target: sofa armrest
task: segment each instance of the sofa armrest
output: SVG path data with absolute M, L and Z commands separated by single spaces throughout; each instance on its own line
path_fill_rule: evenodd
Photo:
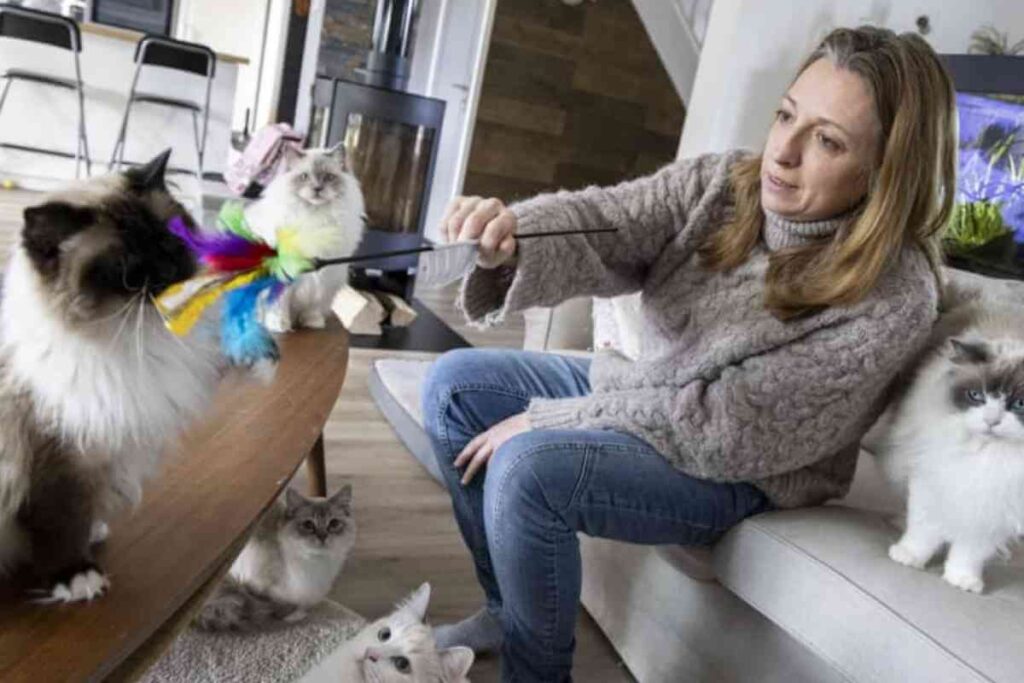
M 551 308 L 533 308 L 523 312 L 525 326 L 524 349 L 538 351 L 588 350 L 592 348 L 593 328 L 591 314 L 592 298 L 576 298 Z

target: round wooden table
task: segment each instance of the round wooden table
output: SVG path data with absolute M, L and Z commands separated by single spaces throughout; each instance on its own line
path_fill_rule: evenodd
M 163 473 L 146 486 L 142 505 L 113 521 L 111 537 L 99 553 L 99 561 L 112 579 L 109 593 L 94 603 L 42 607 L 27 602 L 23 594 L 0 586 L 0 681 L 34 683 L 115 680 L 130 680 L 142 673 L 169 644 L 230 566 L 258 519 L 280 493 L 303 460 L 308 458 L 311 487 L 323 487 L 323 428 L 341 390 L 348 362 L 348 336 L 338 325 L 325 330 L 295 332 L 280 339 L 282 359 L 273 383 L 266 385 L 247 378 L 230 377 L 221 385 L 211 416 L 189 433 L 178 452 L 165 459 Z

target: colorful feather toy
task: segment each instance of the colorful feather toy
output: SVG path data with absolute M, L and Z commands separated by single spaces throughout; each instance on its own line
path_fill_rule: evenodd
M 314 268 L 313 260 L 305 255 L 310 245 L 304 245 L 295 232 L 285 228 L 278 233 L 279 248 L 274 248 L 262 241 L 248 228 L 241 205 L 230 203 L 224 205 L 218 217 L 221 232 L 203 235 L 190 229 L 181 217 L 171 219 L 168 230 L 183 240 L 204 266 L 203 272 L 191 279 L 171 286 L 157 298 L 156 305 L 169 329 L 178 336 L 187 335 L 209 307 L 223 297 L 224 301 L 221 317 L 221 346 L 226 357 L 234 364 L 250 366 L 264 360 L 276 361 L 279 357 L 277 343 L 259 320 L 259 306 L 262 298 L 271 303 L 296 276 Z
M 169 287 L 156 300 L 156 305 L 170 331 L 179 336 L 187 336 L 209 307 L 223 297 L 224 302 L 221 313 L 221 348 L 228 360 L 237 365 L 252 366 L 263 361 L 278 361 L 279 350 L 272 336 L 259 320 L 260 303 L 272 303 L 297 276 L 326 266 L 403 255 L 422 253 L 418 274 L 419 284 L 437 287 L 462 277 L 474 264 L 478 248 L 474 241 L 445 245 L 427 245 L 410 249 L 330 259 L 316 258 L 320 245 L 300 231 L 287 227 L 278 228 L 276 249 L 264 242 L 248 228 L 241 204 L 226 203 L 218 216 L 219 232 L 199 233 L 190 228 L 181 217 L 172 218 L 168 225 L 170 232 L 182 239 L 205 267 L 199 275 Z M 610 232 L 613 228 L 517 234 L 515 239 Z

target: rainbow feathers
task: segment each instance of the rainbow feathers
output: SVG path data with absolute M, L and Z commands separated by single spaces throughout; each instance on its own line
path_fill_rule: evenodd
M 170 232 L 182 239 L 205 267 L 197 276 L 168 288 L 155 300 L 168 328 L 178 336 L 187 335 L 211 305 L 224 298 L 221 314 L 221 344 L 223 352 L 232 363 L 249 366 L 264 360 L 276 361 L 280 354 L 272 337 L 258 319 L 261 302 L 272 303 L 295 277 L 316 267 L 313 258 L 299 250 L 300 242 L 289 229 L 279 230 L 277 250 L 261 240 L 247 227 L 241 205 L 226 203 L 218 219 L 222 231 L 208 234 L 199 233 L 190 228 L 181 217 L 172 218 L 168 226 Z

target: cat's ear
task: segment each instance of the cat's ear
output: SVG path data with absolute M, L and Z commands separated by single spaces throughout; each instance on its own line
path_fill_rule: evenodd
M 443 673 L 442 680 L 456 683 L 460 681 L 467 680 L 468 672 L 472 665 L 475 657 L 473 650 L 468 647 L 461 646 L 457 646 L 439 651 L 439 656 Z
M 981 364 L 988 363 L 992 357 L 991 350 L 985 342 L 968 342 L 958 339 L 950 339 L 951 351 L 951 359 L 953 363 L 960 364 Z
M 401 611 L 405 611 L 409 613 L 419 622 L 424 622 L 430 598 L 431 588 L 429 583 L 425 582 L 418 588 L 407 598 L 403 602 L 401 606 Z
M 333 507 L 349 508 L 352 500 L 352 488 L 351 484 L 345 484 L 342 488 L 329 498 L 328 503 Z
M 289 171 L 295 168 L 306 156 L 306 152 L 297 146 L 287 145 L 284 152 L 285 169 Z
M 165 174 L 172 149 L 168 148 L 145 164 L 139 167 L 129 169 L 124 174 L 130 181 L 134 189 L 141 191 L 160 189 L 166 189 L 165 180 Z
M 342 141 L 327 150 L 327 154 L 332 157 L 344 168 L 348 171 L 347 156 L 344 140 Z
M 24 226 L 22 233 L 22 241 L 27 253 L 35 265 L 43 272 L 51 272 L 56 267 L 60 253 L 60 247 L 63 242 L 95 222 L 97 213 L 91 208 L 73 206 L 62 202 L 48 202 L 38 206 L 26 208 L 23 213 Z
M 286 511 L 291 512 L 301 507 L 307 503 L 307 499 L 289 486 L 286 490 L 285 495 Z

